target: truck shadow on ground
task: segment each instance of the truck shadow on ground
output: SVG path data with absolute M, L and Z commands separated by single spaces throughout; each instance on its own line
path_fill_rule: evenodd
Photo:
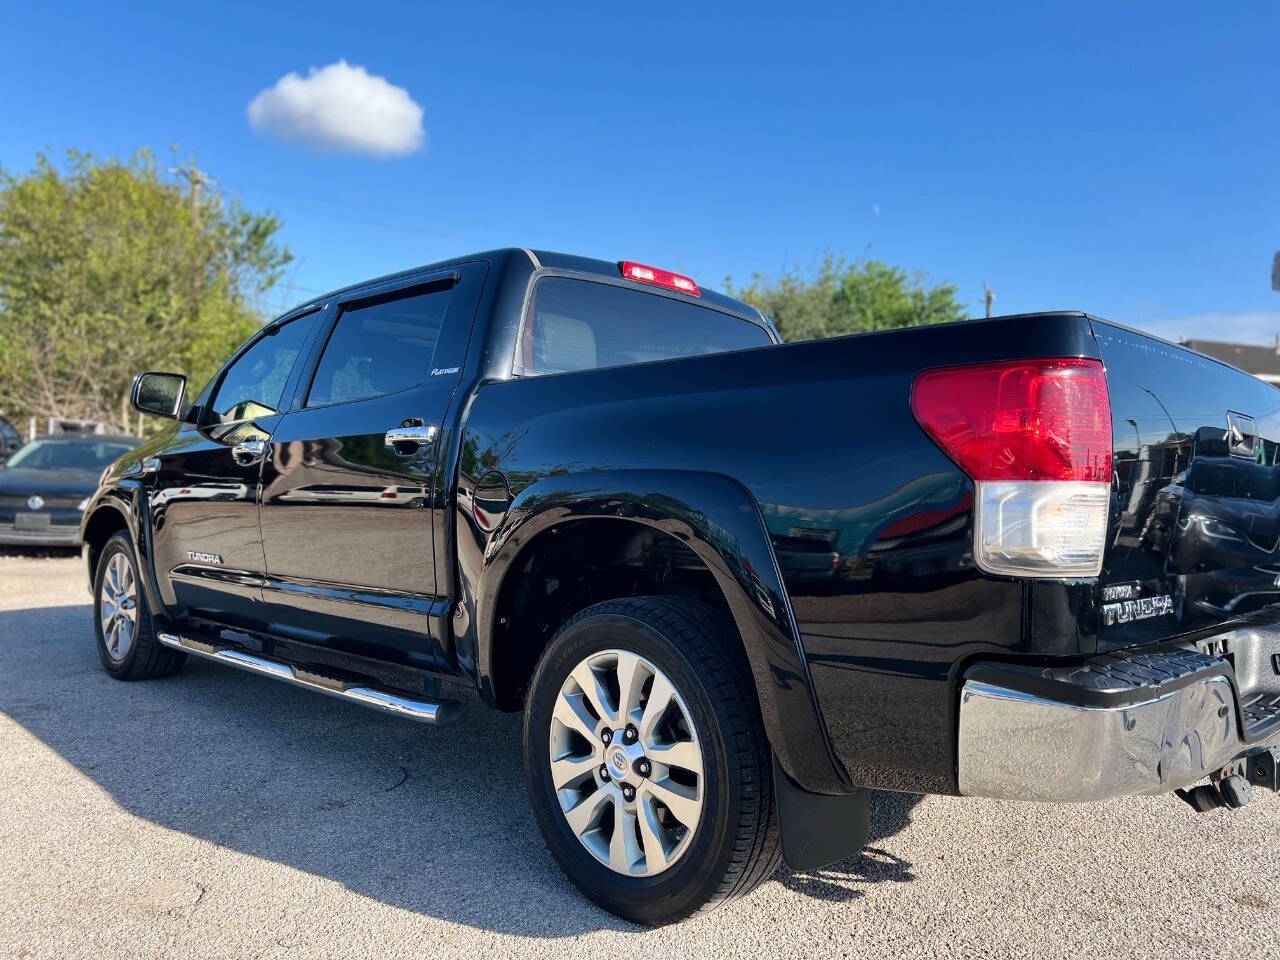
M 521 717 L 494 713 L 473 701 L 460 724 L 445 729 L 426 728 L 225 668 L 190 660 L 174 678 L 123 685 L 102 672 L 89 630 L 91 610 L 85 605 L 0 612 L 0 710 L 102 788 L 126 811 L 151 823 L 338 882 L 356 893 L 398 908 L 511 935 L 562 937 L 603 929 L 636 929 L 591 906 L 565 879 L 547 853 L 527 806 L 521 760 Z M 865 854 L 819 871 L 798 874 L 782 869 L 776 878 L 793 890 L 824 899 L 853 899 L 870 883 L 911 880 L 910 865 L 883 851 L 876 842 L 905 828 L 918 797 L 878 793 L 873 799 L 872 843 Z M 194 882 L 216 887 L 217 880 L 193 875 Z
M 873 791 L 871 797 L 871 821 L 868 842 L 861 854 L 812 871 L 792 871 L 783 866 L 775 878 L 789 889 L 820 899 L 836 902 L 846 902 L 866 896 L 866 886 L 886 882 L 902 883 L 915 880 L 913 864 L 878 846 L 877 841 L 893 836 L 909 824 L 911 811 L 924 798 L 920 795 L 879 791 Z

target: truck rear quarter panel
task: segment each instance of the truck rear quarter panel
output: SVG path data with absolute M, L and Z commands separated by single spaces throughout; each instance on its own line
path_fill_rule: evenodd
M 1032 636 L 1023 583 L 983 575 L 972 565 L 971 483 L 918 427 L 908 406 L 912 379 L 924 367 L 1023 357 L 1098 356 L 1087 318 L 1077 314 L 1011 318 L 789 345 L 633 366 L 486 383 L 472 397 L 462 440 L 476 462 L 505 474 L 515 499 L 547 478 L 624 471 L 685 471 L 729 477 L 751 495 L 764 522 L 798 630 L 807 676 L 781 671 L 767 680 L 783 698 L 798 683 L 818 706 L 847 783 L 926 792 L 955 792 L 955 707 L 952 681 L 967 660 L 980 655 L 1031 653 Z M 1058 586 L 1041 591 L 1039 609 L 1063 609 L 1080 600 L 1078 592 Z M 1054 653 L 1083 653 L 1076 630 L 1053 635 Z

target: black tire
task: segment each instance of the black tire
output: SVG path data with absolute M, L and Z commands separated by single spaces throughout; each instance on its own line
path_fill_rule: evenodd
M 158 623 L 149 608 L 139 575 L 139 565 L 131 540 L 125 532 L 119 532 L 112 536 L 103 547 L 94 575 L 94 624 L 97 649 L 103 668 L 115 679 L 127 681 L 154 679 L 175 673 L 185 662 L 186 654 L 160 645 L 156 636 Z M 117 658 L 109 652 L 103 626 L 104 582 L 113 560 L 121 556 L 132 574 L 136 592 L 136 621 L 131 643 L 123 655 Z
M 608 601 L 585 609 L 562 626 L 545 650 L 534 676 L 526 704 L 523 742 L 527 786 L 534 812 L 549 849 L 569 877 L 588 898 L 609 912 L 636 923 L 654 925 L 674 922 L 746 894 L 773 875 L 782 859 L 774 805 L 771 756 L 745 654 L 733 623 L 711 608 L 682 598 L 661 596 Z M 702 742 L 704 794 L 702 815 L 683 854 L 664 872 L 644 877 L 627 876 L 609 869 L 586 849 L 566 820 L 552 782 L 548 747 L 552 712 L 568 674 L 590 654 L 614 648 L 639 655 L 664 672 L 683 700 Z

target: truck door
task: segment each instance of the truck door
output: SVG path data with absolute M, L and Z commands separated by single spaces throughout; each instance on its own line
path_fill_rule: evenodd
M 151 513 L 154 564 L 164 600 L 211 619 L 248 628 L 265 627 L 260 591 L 265 569 L 258 519 L 258 485 L 269 438 L 279 419 L 283 398 L 291 396 L 299 359 L 314 329 L 318 314 L 314 312 L 270 325 L 240 350 L 213 384 L 197 424 L 182 424 L 169 444 L 155 455 L 156 471 Z
M 429 636 L 429 615 L 448 587 L 436 583 L 431 504 L 440 442 L 439 429 L 457 388 L 487 265 L 478 262 L 345 293 L 332 304 L 330 325 L 308 383 L 300 383 L 296 410 L 282 417 L 271 438 L 272 453 L 264 468 L 261 519 L 267 574 L 264 590 L 274 633 L 351 652 L 429 667 L 440 667 L 438 649 Z

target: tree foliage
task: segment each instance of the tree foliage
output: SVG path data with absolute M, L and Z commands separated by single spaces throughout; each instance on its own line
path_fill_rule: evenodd
M 965 308 L 957 299 L 957 287 L 947 284 L 929 286 L 924 276 L 875 260 L 846 261 L 828 253 L 812 277 L 791 269 L 774 280 L 755 273 L 750 284 L 736 289 L 731 277 L 725 281 L 730 295 L 754 305 L 774 322 L 785 341 L 815 339 L 869 331 L 964 320 L 968 316 Z
M 255 305 L 278 280 L 291 255 L 273 239 L 282 224 L 272 216 L 252 213 L 207 192 L 202 198 L 161 177 L 149 152 L 141 152 L 128 161 L 103 161 L 72 151 L 60 167 L 40 154 L 31 173 L 19 176 L 0 170 L 0 407 L 12 419 L 33 415 L 105 420 L 121 428 L 129 422 L 128 390 L 134 373 L 148 368 L 187 373 L 196 389 L 263 320 Z

